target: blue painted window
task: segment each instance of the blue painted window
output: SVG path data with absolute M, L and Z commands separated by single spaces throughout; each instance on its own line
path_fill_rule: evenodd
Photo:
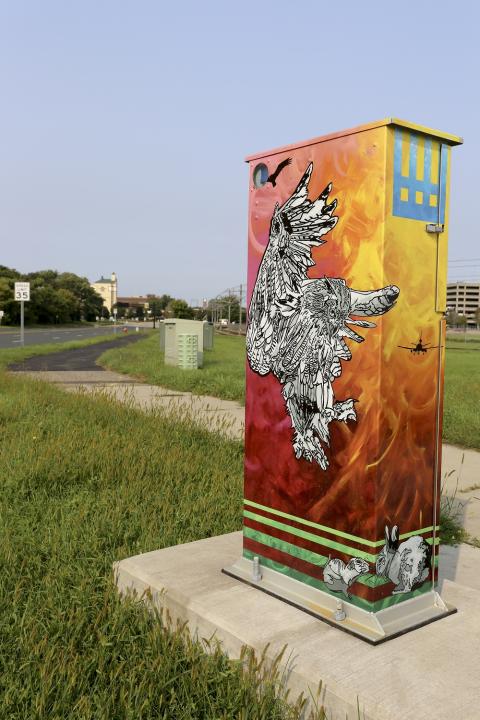
M 403 130 L 395 129 L 394 150 L 393 207 L 393 215 L 427 222 L 444 224 L 445 218 L 446 185 L 448 154 L 448 145 L 436 142 L 432 148 L 432 138 L 425 136 L 423 148 L 423 172 L 417 172 L 420 134 Z M 438 155 L 435 159 L 438 166 L 438 177 L 432 179 L 432 153 Z M 403 157 L 402 152 L 408 153 L 408 157 Z M 417 179 L 417 175 L 423 175 L 423 179 Z M 402 139 L 405 132 L 406 144 Z

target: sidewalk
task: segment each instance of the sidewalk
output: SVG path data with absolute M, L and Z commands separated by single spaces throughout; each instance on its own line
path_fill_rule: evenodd
M 187 413 L 188 417 L 216 432 L 221 432 L 231 439 L 243 439 L 244 425 L 244 407 L 236 401 L 224 400 L 210 396 L 199 396 L 194 394 L 141 383 L 128 376 L 107 370 L 67 371 L 21 371 L 22 376 L 26 374 L 40 380 L 51 382 L 70 392 L 104 393 L 119 401 L 131 404 L 144 410 L 159 408 L 175 414 Z
M 480 539 L 480 452 L 444 444 L 442 450 L 442 460 L 443 496 L 451 500 L 453 512 L 457 514 L 459 522 L 471 536 Z
M 86 371 L 28 371 L 29 375 L 41 380 L 52 382 L 70 392 L 105 393 L 116 400 L 128 403 L 145 410 L 160 408 L 168 412 L 184 414 L 215 432 L 221 432 L 231 439 L 243 440 L 244 426 L 244 407 L 237 402 L 225 400 L 209 396 L 202 396 L 142 383 L 119 373 L 99 369 Z M 470 535 L 480 539 L 480 452 L 462 449 L 455 446 L 444 444 L 442 450 L 442 462 L 443 494 L 452 505 L 453 510 L 458 514 L 459 521 Z

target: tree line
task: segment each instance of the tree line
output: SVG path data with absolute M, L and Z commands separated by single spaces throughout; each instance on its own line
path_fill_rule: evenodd
M 0 264 L 0 309 L 4 313 L 0 323 L 4 325 L 20 325 L 20 303 L 14 299 L 14 282 L 30 282 L 30 301 L 24 303 L 25 324 L 57 324 L 84 321 L 94 321 L 100 318 L 109 319 L 110 315 L 100 295 L 92 288 L 88 279 L 69 272 L 60 272 L 50 269 L 26 273 L 21 273 L 14 269 Z M 151 319 L 153 320 L 172 317 L 218 322 L 222 319 L 237 323 L 245 318 L 245 308 L 240 311 L 239 298 L 233 294 L 209 300 L 205 307 L 192 307 L 183 299 L 173 297 L 167 294 L 146 296 L 147 307 L 138 306 L 128 307 L 118 303 L 115 307 L 118 320 L 125 318 Z
M 25 281 L 30 283 L 30 301 L 24 303 L 25 324 L 42 324 L 69 323 L 83 320 L 92 322 L 104 312 L 102 299 L 91 286 L 87 278 L 68 272 L 60 273 L 54 270 L 44 270 L 23 274 L 12 268 L 0 265 L 0 308 L 4 313 L 1 324 L 12 325 L 18 325 L 20 321 L 20 303 L 14 299 L 14 283 Z
M 135 319 L 142 320 L 149 319 L 154 321 L 166 318 L 204 319 L 206 315 L 206 311 L 202 308 L 191 307 L 185 300 L 174 298 L 166 294 L 159 296 L 148 294 L 145 297 L 145 305 L 138 305 L 128 306 L 118 302 L 114 307 L 118 319 Z

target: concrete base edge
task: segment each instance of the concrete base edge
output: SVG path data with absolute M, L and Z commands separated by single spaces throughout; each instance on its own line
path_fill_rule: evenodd
M 244 646 L 252 647 L 258 655 L 264 652 L 267 663 L 276 660 L 280 652 L 286 648 L 280 668 L 292 700 L 302 693 L 308 701 L 304 720 L 315 705 L 326 709 L 328 720 L 396 720 L 400 717 L 410 720 L 479 720 L 480 690 L 478 682 L 478 648 L 480 644 L 480 594 L 478 590 L 441 578 L 442 594 L 448 603 L 457 607 L 459 611 L 439 622 L 430 623 L 414 632 L 399 635 L 395 640 L 374 646 L 315 617 L 223 573 L 221 569 L 234 566 L 242 552 L 242 532 L 236 532 L 126 558 L 114 565 L 115 579 L 120 593 L 134 592 L 138 598 L 166 612 L 175 620 L 186 621 L 192 635 L 201 638 L 217 638 L 230 658 L 238 658 Z M 465 548 L 465 559 L 458 569 L 460 577 L 472 577 L 480 568 L 474 548 Z
M 223 569 L 224 573 L 287 603 L 343 631 L 354 635 L 374 645 L 381 643 L 440 619 L 456 612 L 455 608 L 444 603 L 438 593 L 434 590 L 377 612 L 370 612 L 344 601 L 340 595 L 336 597 L 266 567 L 261 567 L 259 576 L 252 560 L 242 557 L 232 565 Z

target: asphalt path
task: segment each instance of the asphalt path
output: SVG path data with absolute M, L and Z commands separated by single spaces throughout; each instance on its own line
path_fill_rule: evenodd
M 139 333 L 121 336 L 115 341 L 106 341 L 75 349 L 67 350 L 40 356 L 34 356 L 18 363 L 10 364 L 9 369 L 15 371 L 101 371 L 104 369 L 96 364 L 96 360 L 107 350 L 122 345 L 126 345 L 139 340 L 145 336 Z
M 57 343 L 87 339 L 105 335 L 116 334 L 120 335 L 124 325 L 118 325 L 116 329 L 110 326 L 98 327 L 71 327 L 67 328 L 57 327 L 41 329 L 30 329 L 26 328 L 24 334 L 25 346 L 50 343 Z M 21 343 L 20 338 L 20 332 L 18 328 L 8 328 L 0 331 L 0 349 L 20 347 Z M 129 325 L 129 332 L 135 332 L 135 326 Z M 147 323 L 142 324 L 141 328 L 147 327 Z

